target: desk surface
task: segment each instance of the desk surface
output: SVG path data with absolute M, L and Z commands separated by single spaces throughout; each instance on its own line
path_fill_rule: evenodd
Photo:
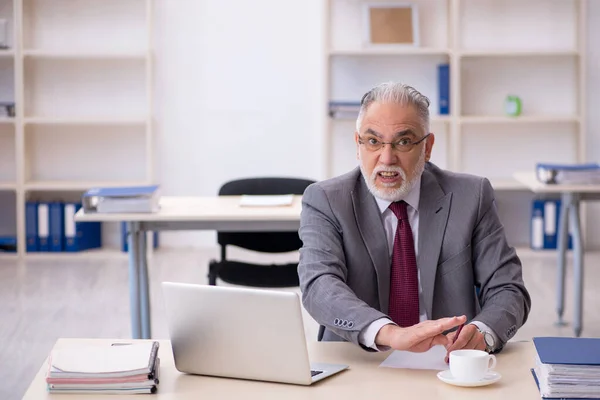
M 331 342 L 309 342 L 310 357 L 313 362 L 340 363 L 349 365 L 350 369 L 321 381 L 311 386 L 304 386 L 189 375 L 178 372 L 175 368 L 169 341 L 161 341 L 159 356 L 161 360 L 161 377 L 158 393 L 151 398 L 180 400 L 205 398 L 284 399 L 350 399 L 417 398 L 430 399 L 434 398 L 472 400 L 540 399 L 540 395 L 530 372 L 534 362 L 534 348 L 532 342 L 521 342 L 509 343 L 497 357 L 497 371 L 503 376 L 500 381 L 490 386 L 475 388 L 456 387 L 444 383 L 436 377 L 436 371 L 426 370 L 408 370 L 377 367 L 390 353 L 369 353 L 349 343 Z M 73 400 L 73 395 L 49 394 L 46 389 L 45 378 L 48 366 L 44 363 L 22 399 Z M 59 339 L 55 348 L 76 345 L 112 343 L 117 341 L 102 339 Z M 77 395 L 77 399 L 106 400 L 131 399 L 131 395 L 95 395 Z
M 194 197 L 174 197 L 166 196 L 161 198 L 160 203 L 161 209 L 156 213 L 112 213 L 108 214 L 100 213 L 84 213 L 81 208 L 75 215 L 75 220 L 80 222 L 91 221 L 168 221 L 172 222 L 183 221 L 246 221 L 251 222 L 274 221 L 299 221 L 301 210 L 301 196 L 295 195 L 291 206 L 240 206 L 241 196 L 216 196 Z
M 563 193 L 567 192 L 574 193 L 600 193 L 600 185 L 596 184 L 546 184 L 538 181 L 534 172 L 519 172 L 514 174 L 514 178 L 535 193 Z

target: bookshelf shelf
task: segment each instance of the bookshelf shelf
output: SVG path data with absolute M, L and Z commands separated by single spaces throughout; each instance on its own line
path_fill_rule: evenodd
M 103 118 L 82 118 L 74 117 L 70 118 L 66 117 L 55 118 L 43 117 L 29 117 L 24 119 L 24 124 L 31 125 L 114 125 L 118 126 L 129 125 L 143 125 L 148 123 L 148 119 L 141 117 L 133 117 L 129 118 L 125 117 Z
M 349 49 L 334 49 L 329 52 L 330 56 L 363 56 L 384 55 L 388 55 L 392 56 L 397 55 L 410 55 L 417 56 L 436 55 L 447 56 L 451 55 L 451 51 L 449 49 L 439 48 L 429 48 L 410 47 L 406 48 L 371 48 Z
M 464 116 L 459 118 L 459 122 L 463 124 L 519 124 L 524 123 L 528 124 L 543 123 L 579 123 L 579 117 L 574 115 L 570 116 L 527 116 L 522 115 L 514 117 L 506 116 Z
M 23 51 L 23 56 L 28 58 L 49 59 L 80 60 L 90 59 L 91 60 L 109 60 L 132 59 L 143 59 L 148 57 L 149 53 L 143 50 L 138 52 L 132 51 L 113 52 L 97 51 L 75 51 L 71 52 L 58 49 L 57 50 L 33 49 Z
M 13 191 L 17 189 L 17 185 L 16 182 L 0 182 L 0 191 Z
M 482 49 L 480 50 L 461 50 L 457 52 L 458 56 L 466 58 L 473 57 L 535 57 L 554 56 L 563 57 L 561 56 L 569 57 L 578 56 L 579 52 L 576 50 L 571 50 L 567 49 L 563 50 L 551 50 L 553 49 L 546 50 L 542 49 L 538 50 L 532 49 L 506 49 L 490 50 Z
M 31 182 L 26 182 L 24 186 L 26 191 L 85 191 L 93 187 L 109 187 L 113 186 L 118 187 L 122 187 L 142 185 L 148 183 L 144 181 L 84 181 L 80 182 L 74 181 L 29 181 Z

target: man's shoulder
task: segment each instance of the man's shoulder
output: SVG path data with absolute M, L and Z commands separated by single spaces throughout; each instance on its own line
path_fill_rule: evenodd
M 361 176 L 360 170 L 358 167 L 353 170 L 341 175 L 320 181 L 311 184 L 312 188 L 311 189 L 319 188 L 328 195 L 348 194 L 353 191 L 357 183 L 357 179 Z

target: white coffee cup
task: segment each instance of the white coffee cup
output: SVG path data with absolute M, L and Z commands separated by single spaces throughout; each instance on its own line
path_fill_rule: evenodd
M 496 366 L 496 357 L 484 351 L 478 350 L 455 350 L 450 353 L 449 359 L 450 371 L 452 375 L 456 380 L 464 382 L 474 382 L 479 381 L 484 378 L 488 371 L 492 369 Z

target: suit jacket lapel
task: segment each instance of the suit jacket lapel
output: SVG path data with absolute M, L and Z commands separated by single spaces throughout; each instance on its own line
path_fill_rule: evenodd
M 368 189 L 363 177 L 359 172 L 357 183 L 351 194 L 352 196 L 353 208 L 359 231 L 365 244 L 376 271 L 378 285 L 378 289 L 380 308 L 382 312 L 387 314 L 388 310 L 391 260 L 389 254 L 388 242 L 386 236 L 384 227 L 381 218 L 381 213 L 378 207 L 375 199 Z
M 433 319 L 432 312 L 434 289 L 436 275 L 439 256 L 440 253 L 450 209 L 452 192 L 445 194 L 434 176 L 426 169 L 422 176 L 419 206 L 419 237 L 418 244 L 419 250 L 417 260 L 420 273 L 420 277 L 423 293 L 423 300 L 425 305 L 428 318 Z

